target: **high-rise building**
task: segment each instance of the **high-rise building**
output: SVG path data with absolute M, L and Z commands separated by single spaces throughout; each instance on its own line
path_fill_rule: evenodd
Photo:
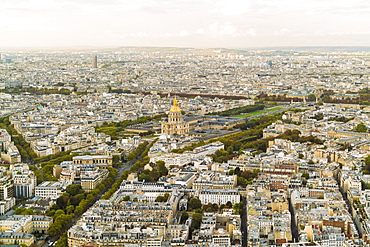
M 12 165 L 11 164 L 10 169 L 12 172 L 12 174 L 14 182 L 14 196 L 20 198 L 24 197 L 23 198 L 31 197 L 34 195 L 34 191 L 36 184 L 37 186 L 37 181 L 36 176 L 35 176 L 33 171 L 30 170 L 28 165 L 23 163 L 19 164 Z
M 10 176 L 4 176 L 0 178 L 0 199 L 1 201 L 6 199 L 9 198 L 14 197 L 14 188 L 13 181 Z
M 97 55 L 93 56 L 92 61 L 92 68 L 97 68 L 97 56 L 95 56 Z

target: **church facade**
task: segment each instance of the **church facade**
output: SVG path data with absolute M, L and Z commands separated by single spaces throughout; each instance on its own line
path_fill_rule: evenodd
M 190 131 L 189 123 L 187 123 L 183 120 L 181 110 L 178 104 L 176 97 L 175 96 L 173 103 L 173 104 L 168 115 L 168 121 L 166 122 L 162 122 L 161 133 L 167 135 L 184 135 L 188 132 Z

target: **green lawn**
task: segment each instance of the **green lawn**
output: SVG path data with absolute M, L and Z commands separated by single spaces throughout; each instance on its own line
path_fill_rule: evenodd
M 279 109 L 284 109 L 284 107 L 276 107 L 274 108 L 273 108 L 257 111 L 242 115 L 237 115 L 234 117 L 238 117 L 243 118 L 257 115 L 270 112 L 272 111 L 281 110 Z
M 159 137 L 159 135 L 154 135 L 146 137 L 147 138 L 152 138 Z

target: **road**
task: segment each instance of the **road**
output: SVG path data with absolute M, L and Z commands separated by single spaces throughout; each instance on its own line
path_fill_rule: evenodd
M 243 210 L 242 209 L 241 222 L 242 240 L 242 247 L 247 247 L 248 243 L 248 236 L 247 219 L 247 201 L 245 196 L 242 196 Z

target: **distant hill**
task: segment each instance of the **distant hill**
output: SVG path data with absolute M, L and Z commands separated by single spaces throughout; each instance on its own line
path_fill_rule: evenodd
M 155 52 L 169 52 L 190 51 L 205 50 L 222 52 L 237 53 L 247 53 L 251 51 L 271 51 L 294 52 L 351 52 L 349 53 L 358 52 L 370 52 L 370 46 L 285 46 L 279 46 L 275 47 L 262 47 L 240 48 L 231 49 L 227 48 L 206 48 L 206 49 L 186 47 L 187 48 L 179 47 L 120 47 L 117 49 L 133 48 L 138 51 Z
M 370 46 L 295 46 L 288 46 L 286 47 L 262 47 L 256 48 L 240 49 L 243 50 L 265 50 L 286 51 L 297 51 L 316 52 L 352 52 L 350 53 L 357 52 L 370 52 Z

